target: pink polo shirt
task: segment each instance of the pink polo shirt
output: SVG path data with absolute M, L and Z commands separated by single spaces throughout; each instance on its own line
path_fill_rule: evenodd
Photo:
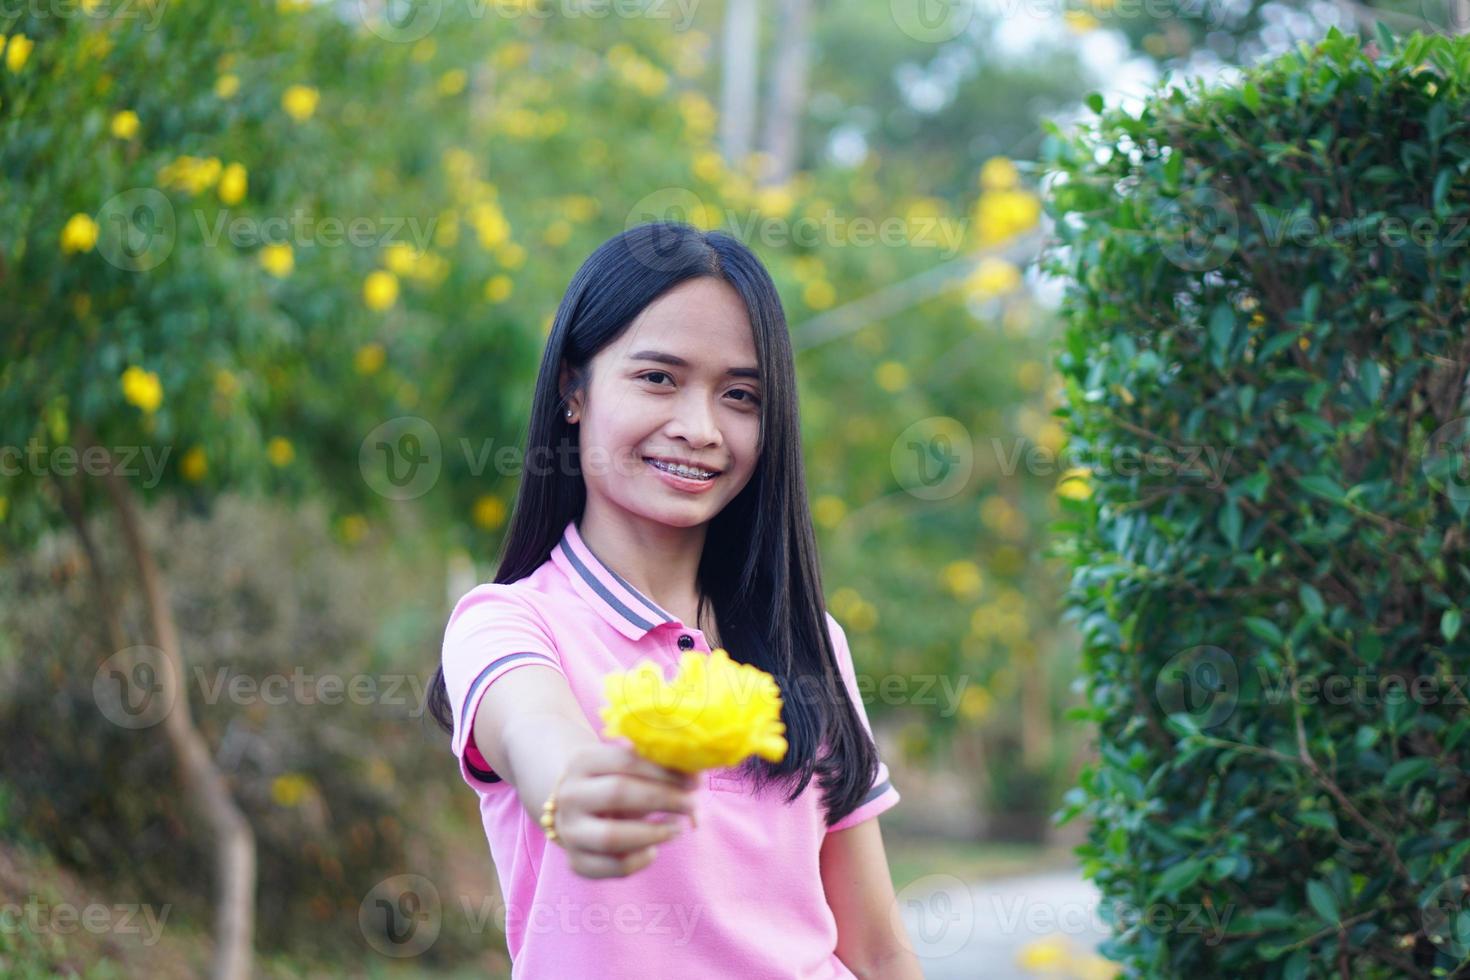
M 710 651 L 704 635 L 657 606 L 599 560 L 586 545 L 572 520 L 548 560 L 519 582 L 478 585 L 457 602 L 446 629 L 441 660 L 455 720 L 451 744 L 463 778 L 475 791 L 505 904 L 504 925 L 515 980 L 581 980 L 587 978 L 750 980 L 852 978 L 835 953 L 837 929 L 820 877 L 819 854 L 825 835 L 876 816 L 900 802 L 883 763 L 863 804 L 829 830 L 824 824 L 816 779 L 789 805 L 775 788 L 758 797 L 747 779 L 727 770 L 710 770 L 699 793 L 699 825 L 660 845 L 653 864 L 624 878 L 586 879 L 573 872 L 563 850 L 548 843 L 539 825 L 521 804 L 513 787 L 493 773 L 472 740 L 473 717 L 489 685 L 518 667 L 540 663 L 561 672 L 595 732 L 600 731 L 604 676 L 648 657 L 672 677 L 683 649 Z M 844 632 L 827 613 L 842 677 L 865 727 L 869 725 Z

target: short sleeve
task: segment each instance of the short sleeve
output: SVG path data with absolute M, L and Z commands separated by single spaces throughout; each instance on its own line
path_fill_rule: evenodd
M 828 833 L 846 829 L 889 810 L 900 801 L 901 796 L 891 782 L 888 767 L 880 758 L 877 774 L 868 792 L 858 807 L 827 829 Z M 836 653 L 839 670 L 864 728 L 872 738 L 872 730 L 857 683 L 854 665 L 844 630 L 828 612 L 826 617 Z
M 505 582 L 478 585 L 457 602 L 447 622 L 442 649 L 441 664 L 453 717 L 451 749 L 458 760 L 465 781 L 475 787 L 503 781 L 491 769 L 473 740 L 473 723 L 480 701 L 493 683 L 516 668 L 536 664 L 550 667 L 565 676 L 561 661 L 546 625 L 533 607 Z

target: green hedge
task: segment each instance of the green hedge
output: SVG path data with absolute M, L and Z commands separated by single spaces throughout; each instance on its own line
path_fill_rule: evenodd
M 1077 713 L 1096 725 L 1100 750 L 1058 818 L 1089 817 L 1088 842 L 1079 849 L 1114 930 L 1103 951 L 1139 976 L 1408 977 L 1464 975 L 1470 951 L 1470 710 L 1470 632 L 1460 626 L 1470 595 L 1465 432 L 1470 320 L 1470 38 L 1393 37 L 1381 29 L 1374 46 L 1339 33 L 1247 71 L 1233 84 L 1160 88 L 1135 115 L 1090 101 L 1099 118 L 1070 135 L 1052 127 L 1044 154 L 1055 179 L 1048 204 L 1059 234 L 1045 265 L 1066 279 L 1067 338 L 1056 362 L 1065 376 L 1070 447 L 1092 469 L 1091 494 L 1071 501 L 1059 529 L 1074 571 L 1067 605 L 1083 634 L 1089 705 Z

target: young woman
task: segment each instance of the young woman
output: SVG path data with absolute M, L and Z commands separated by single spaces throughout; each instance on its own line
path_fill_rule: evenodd
M 600 246 L 573 277 L 550 332 L 532 404 L 525 469 L 495 580 L 467 592 L 450 614 L 429 710 L 450 735 L 462 777 L 476 791 L 505 902 L 507 941 L 517 979 L 921 977 L 897 909 L 876 816 L 900 801 L 872 740 L 844 631 L 826 610 L 804 482 L 793 357 L 782 307 L 768 272 L 748 248 L 731 236 L 668 222 L 629 229 Z M 741 767 L 689 776 L 643 760 L 625 743 L 600 738 L 603 677 L 651 658 L 671 679 L 683 651 L 718 648 L 773 675 L 782 693 L 788 752 L 779 765 L 754 757 Z

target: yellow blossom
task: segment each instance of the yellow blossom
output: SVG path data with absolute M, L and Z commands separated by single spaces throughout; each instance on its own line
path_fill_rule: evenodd
M 845 503 L 841 498 L 834 495 L 824 494 L 816 498 L 812 505 L 813 517 L 819 525 L 829 529 L 837 527 L 845 517 L 847 509 Z
M 506 505 L 500 497 L 492 494 L 486 494 L 479 497 L 474 504 L 473 513 L 473 520 L 476 525 L 487 530 L 494 530 L 502 525 L 506 516 Z
M 368 308 L 378 312 L 392 307 L 397 300 L 399 292 L 399 285 L 397 277 L 393 273 L 381 270 L 374 270 L 365 278 L 363 288 L 363 299 Z
M 975 207 L 974 221 L 981 244 L 997 244 L 1033 227 L 1038 223 L 1041 212 L 1041 201 L 1028 191 L 1021 189 L 1004 189 L 984 192 Z
M 294 269 L 294 253 L 292 247 L 286 243 L 276 243 L 263 246 L 259 253 L 259 261 L 261 265 L 268 273 L 277 278 L 284 278 L 290 275 Z
M 969 598 L 979 594 L 983 586 L 983 578 L 976 562 L 965 560 L 951 561 L 943 566 L 940 572 L 940 580 L 946 589 L 959 598 Z
M 825 309 L 831 306 L 836 297 L 835 289 L 830 282 L 823 279 L 818 279 L 807 283 L 803 290 L 803 299 L 807 306 L 813 309 Z
M 1096 29 L 1099 25 L 1098 19 L 1089 12 L 1077 10 L 1071 10 L 1063 12 L 1063 18 L 1067 27 L 1075 33 L 1084 34 Z
M 615 672 L 604 678 L 605 704 L 601 710 L 604 738 L 628 738 L 639 755 L 666 767 L 691 773 L 710 768 L 736 767 L 753 753 L 773 763 L 782 761 L 788 748 L 781 719 L 782 698 L 774 677 L 758 668 L 734 661 L 722 647 L 707 654 L 697 651 L 684 651 L 675 680 L 666 682 L 658 665 L 646 658 L 629 671 Z
M 274 802 L 281 806 L 292 807 L 299 805 L 307 796 L 313 788 L 309 779 L 303 775 L 295 773 L 289 773 L 275 777 L 271 784 L 271 795 Z
M 5 49 L 6 65 L 12 73 L 19 73 L 26 63 L 34 46 L 34 42 L 22 33 L 10 37 L 8 44 Z
M 186 452 L 180 461 L 180 470 L 183 477 L 190 482 L 199 482 L 206 474 L 208 469 L 207 460 L 202 447 L 194 446 Z
M 514 270 L 520 268 L 524 263 L 526 255 L 526 249 L 517 242 L 506 242 L 495 249 L 495 260 L 506 269 Z
M 441 75 L 436 84 L 436 91 L 440 96 L 449 97 L 459 94 L 465 89 L 467 82 L 467 72 L 461 68 L 454 68 Z
M 1071 955 L 1065 937 L 1054 935 L 1027 943 L 1017 954 L 1017 962 L 1023 969 L 1036 972 L 1053 970 L 1064 965 Z
M 554 247 L 564 244 L 569 240 L 572 230 L 570 223 L 565 220 L 559 219 L 550 224 L 543 233 L 543 238 L 546 243 Z
M 218 369 L 214 377 L 214 386 L 217 393 L 221 396 L 227 398 L 231 397 L 238 391 L 239 383 L 235 375 L 227 369 Z
M 1057 495 L 1070 499 L 1079 500 L 1086 499 L 1092 495 L 1091 472 L 1085 467 L 1073 467 L 1062 474 L 1056 489 Z
M 501 303 L 510 296 L 513 289 L 513 283 L 510 277 L 504 274 L 497 274 L 487 281 L 484 288 L 484 296 L 487 301 L 493 303 Z
M 125 400 L 148 413 L 156 411 L 162 400 L 163 391 L 157 374 L 143 369 L 137 366 L 129 366 L 121 375 L 121 387 Z
M 382 344 L 377 342 L 371 342 L 359 347 L 355 355 L 355 367 L 358 372 L 365 375 L 372 375 L 381 369 L 385 360 L 385 350 Z
M 222 172 L 222 163 L 217 157 L 201 158 L 185 155 L 179 157 L 158 171 L 159 180 L 166 186 L 182 189 L 196 195 L 214 186 Z
M 289 440 L 279 435 L 269 440 L 266 451 L 267 457 L 271 464 L 277 467 L 283 467 L 289 464 L 294 458 L 294 448 Z
M 970 296 L 982 300 L 988 299 L 1013 291 L 1021 282 L 1021 273 L 1015 265 L 1004 259 L 993 256 L 983 257 L 965 283 Z
M 319 91 L 315 88 L 299 84 L 295 84 L 286 89 L 282 97 L 282 105 L 287 114 L 298 122 L 302 122 L 312 117 L 316 110 L 319 100 Z
M 889 360 L 879 364 L 874 373 L 875 380 L 882 389 L 889 392 L 897 392 L 903 389 L 909 382 L 909 376 L 906 367 L 898 361 Z
M 239 203 L 245 196 L 248 186 L 248 177 L 246 169 L 243 165 L 237 162 L 233 162 L 225 167 L 219 181 L 217 192 L 221 202 L 228 206 L 232 206 Z
M 216 80 L 214 87 L 214 93 L 220 100 L 228 100 L 232 98 L 238 93 L 240 86 L 240 80 L 238 76 L 232 73 L 227 73 L 219 76 Z
M 133 110 L 123 110 L 114 114 L 110 123 L 110 134 L 116 138 L 123 140 L 133 140 L 136 136 L 140 127 L 140 119 Z
M 980 186 L 985 190 L 1003 190 L 1013 188 L 1019 183 L 1019 177 L 1017 169 L 1012 161 L 1006 157 L 991 157 L 982 165 L 979 175 Z
M 969 720 L 978 720 L 984 718 L 989 712 L 993 704 L 993 699 L 988 689 L 972 683 L 965 691 L 961 698 L 959 706 L 960 713 Z
M 360 514 L 350 514 L 344 516 L 339 523 L 339 532 L 344 540 L 350 543 L 354 543 L 362 538 L 367 533 L 367 520 Z
M 65 223 L 60 236 L 60 245 L 64 254 L 71 254 L 79 252 L 89 252 L 95 247 L 100 229 L 93 218 L 85 214 L 75 214 Z

